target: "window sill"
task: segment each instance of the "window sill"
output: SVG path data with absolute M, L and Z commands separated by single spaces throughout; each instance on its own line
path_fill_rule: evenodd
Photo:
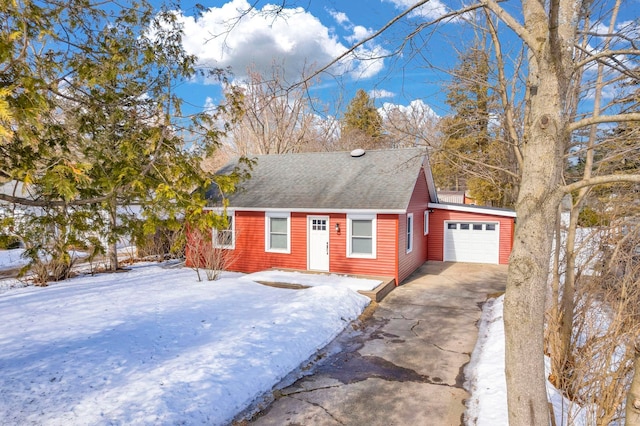
M 265 252 L 268 253 L 288 254 L 292 253 L 290 251 L 290 250 L 269 249 L 265 249 Z
M 347 257 L 348 258 L 370 259 L 376 259 L 376 257 L 375 255 L 367 254 L 348 254 Z

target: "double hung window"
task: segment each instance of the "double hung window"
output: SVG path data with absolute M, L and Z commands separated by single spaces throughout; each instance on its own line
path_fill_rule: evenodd
M 376 258 L 376 215 L 347 215 L 347 257 Z
M 286 212 L 267 212 L 265 215 L 265 251 L 270 252 L 290 253 L 290 213 Z

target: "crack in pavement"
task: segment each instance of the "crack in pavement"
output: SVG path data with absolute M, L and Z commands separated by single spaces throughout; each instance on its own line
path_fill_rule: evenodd
M 421 321 L 422 320 L 417 320 L 417 322 L 413 325 L 411 326 L 410 330 L 415 336 L 419 338 L 421 337 L 418 333 L 414 331 L 414 328 L 420 325 Z
M 276 399 L 280 398 L 281 397 L 290 397 L 288 396 L 299 394 L 311 392 L 319 390 L 323 390 L 335 388 L 339 388 L 345 384 L 341 383 L 340 384 L 310 388 L 302 389 L 289 392 L 286 392 L 282 390 L 277 392 Z
M 438 349 L 445 352 L 453 353 L 462 355 L 466 355 L 470 356 L 471 354 L 468 352 L 463 352 L 447 349 L 442 347 L 435 343 L 429 342 L 432 345 Z
M 331 414 L 325 407 L 320 404 L 312 402 L 302 398 L 298 398 L 291 396 L 292 399 L 295 399 L 301 402 L 304 402 L 319 408 L 321 409 L 330 417 L 336 422 L 341 425 L 345 424 Z

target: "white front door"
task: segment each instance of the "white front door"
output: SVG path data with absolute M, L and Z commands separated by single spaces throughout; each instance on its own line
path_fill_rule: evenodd
M 329 226 L 329 216 L 308 216 L 308 270 L 325 271 L 329 271 L 329 235 L 330 231 Z

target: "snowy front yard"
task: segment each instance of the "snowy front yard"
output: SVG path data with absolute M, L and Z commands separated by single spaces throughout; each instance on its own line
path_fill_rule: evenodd
M 0 297 L 0 424 L 80 425 L 85 424 L 224 424 L 334 338 L 346 325 L 363 311 L 370 300 L 343 285 L 332 285 L 331 276 L 304 291 L 268 287 L 251 281 L 251 277 L 226 273 L 220 281 L 196 282 L 194 271 L 184 268 L 168 269 L 152 265 L 134 267 L 130 272 L 77 278 L 43 288 L 29 287 L 6 290 Z M 357 279 L 348 286 L 359 285 Z

